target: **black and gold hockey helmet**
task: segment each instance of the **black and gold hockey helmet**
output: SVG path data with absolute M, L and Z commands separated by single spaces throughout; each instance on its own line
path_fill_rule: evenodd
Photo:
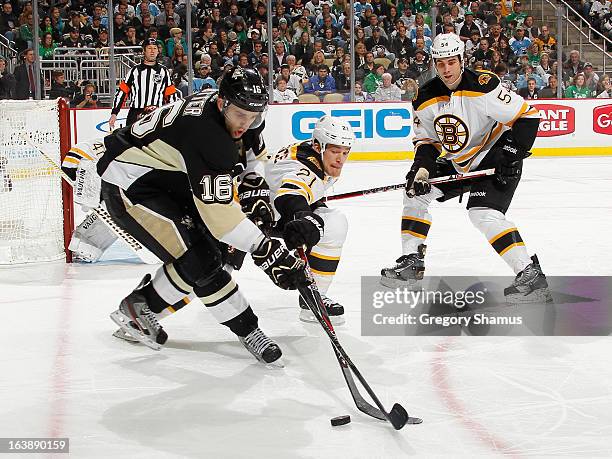
M 266 112 L 269 98 L 266 87 L 259 73 L 252 69 L 237 67 L 230 69 L 223 77 L 219 89 L 219 97 L 223 99 L 226 103 L 233 104 L 245 110 L 253 112 Z

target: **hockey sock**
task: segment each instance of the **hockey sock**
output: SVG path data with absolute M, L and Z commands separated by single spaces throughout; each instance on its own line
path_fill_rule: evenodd
M 496 210 L 489 208 L 473 208 L 469 210 L 469 216 L 474 226 L 482 232 L 493 248 L 512 269 L 516 275 L 532 262 L 528 254 L 526 247 L 518 231 L 513 222 L 507 220 L 504 214 Z
M 311 252 L 307 256 L 310 267 L 315 281 L 319 290 L 322 294 L 326 294 L 332 282 L 340 260 L 341 248 L 328 248 L 320 246 L 315 246 Z
M 229 320 L 221 323 L 226 326 L 235 334 L 240 337 L 245 337 L 255 329 L 258 327 L 258 319 L 252 310 L 250 306 L 235 317 Z
M 432 188 L 432 192 L 426 195 L 409 198 L 404 195 L 404 205 L 401 226 L 402 254 L 407 255 L 418 252 L 418 246 L 424 244 L 432 223 L 432 218 L 428 211 L 428 207 L 433 197 L 440 193 L 436 188 Z
M 159 268 L 154 275 L 148 293 L 151 297 L 150 310 L 158 314 L 158 318 L 163 318 L 177 311 L 190 302 L 189 294 L 192 294 L 192 289 L 177 273 L 172 264 L 168 264 Z

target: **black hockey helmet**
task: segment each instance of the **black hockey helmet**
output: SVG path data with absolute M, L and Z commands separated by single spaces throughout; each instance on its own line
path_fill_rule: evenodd
M 252 69 L 248 69 L 239 67 L 231 68 L 223 77 L 219 89 L 219 96 L 227 103 L 233 104 L 242 109 L 252 112 L 266 112 L 269 98 L 268 97 L 267 89 L 259 73 Z

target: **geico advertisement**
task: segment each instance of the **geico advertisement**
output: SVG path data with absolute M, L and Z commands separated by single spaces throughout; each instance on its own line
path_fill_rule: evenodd
M 346 104 L 300 104 L 272 105 L 268 112 L 264 134 L 269 151 L 273 151 L 292 143 L 310 138 L 317 119 L 326 114 L 343 118 L 351 124 L 358 140 L 353 149 L 356 154 L 353 159 L 404 159 L 412 149 L 413 125 L 412 107 L 410 103 L 394 103 Z M 527 101 L 539 111 L 540 119 L 538 134 L 533 150 L 535 155 L 612 154 L 612 105 L 607 99 L 593 99 L 581 100 L 554 99 Z M 84 110 L 72 110 L 72 143 L 104 136 L 109 132 L 108 120 L 110 116 L 110 109 L 100 109 Z M 122 110 L 118 116 L 116 127 L 123 126 L 127 115 L 127 110 Z

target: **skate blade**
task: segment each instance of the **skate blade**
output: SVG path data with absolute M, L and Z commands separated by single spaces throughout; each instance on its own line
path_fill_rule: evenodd
M 282 355 L 281 358 L 280 356 L 276 361 L 268 363 L 262 360 L 263 359 L 257 359 L 262 363 L 263 363 L 266 368 L 269 369 L 273 370 L 277 370 L 285 368 L 285 364 Z
M 318 321 L 313 313 L 309 310 L 301 309 L 300 311 L 299 320 L 305 323 L 318 323 Z M 346 320 L 344 314 L 339 316 L 330 316 L 330 320 L 332 325 L 336 326 L 345 324 Z
M 420 290 L 422 283 L 416 280 L 406 280 L 394 278 L 390 278 L 385 276 L 380 276 L 380 284 L 385 287 L 392 288 L 394 289 L 399 288 L 411 290 Z
M 154 350 L 159 351 L 163 347 L 147 336 L 139 332 L 130 326 L 129 325 L 130 319 L 118 310 L 110 313 L 110 318 L 127 334 L 139 342 Z
M 506 303 L 510 305 L 525 304 L 539 304 L 552 303 L 553 299 L 550 291 L 548 288 L 544 288 L 531 292 L 526 295 L 519 293 L 514 294 L 510 294 L 505 297 Z
M 124 333 L 122 328 L 120 328 L 113 332 L 112 336 L 123 341 L 135 344 L 139 344 L 140 342 L 132 337 L 132 336 L 125 333 Z

